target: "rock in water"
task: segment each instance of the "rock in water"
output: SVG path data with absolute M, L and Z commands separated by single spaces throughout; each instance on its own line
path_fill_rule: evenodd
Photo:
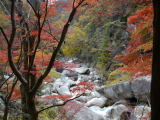
M 96 106 L 103 107 L 105 104 L 107 100 L 107 98 L 103 97 L 99 97 L 101 98 L 94 98 L 88 101 L 85 105 L 88 107 L 92 106 Z
M 80 74 L 88 74 L 86 75 L 90 74 L 90 72 L 89 68 L 81 67 L 79 68 L 73 68 L 72 70 Z
M 103 116 L 104 120 L 121 120 L 121 116 L 123 113 L 128 111 L 128 109 L 125 105 L 119 104 L 121 105 L 115 105 L 107 107 L 101 108 L 97 106 L 94 106 L 90 107 L 90 111 L 91 110 L 100 115 Z

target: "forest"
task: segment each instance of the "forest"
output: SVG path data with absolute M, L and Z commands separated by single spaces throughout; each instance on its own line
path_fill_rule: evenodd
M 160 120 L 160 74 L 160 8 L 160 1 L 156 0 L 0 0 L 0 120 Z

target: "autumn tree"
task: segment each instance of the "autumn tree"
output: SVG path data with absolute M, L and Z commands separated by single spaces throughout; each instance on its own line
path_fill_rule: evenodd
M 35 99 L 36 94 L 38 90 L 42 84 L 44 80 L 48 75 L 54 65 L 56 57 L 64 41 L 70 25 L 78 9 L 82 6 L 84 6 L 94 2 L 94 0 L 76 0 L 70 1 L 66 3 L 60 3 L 61 8 L 66 5 L 67 5 L 70 11 L 71 11 L 67 20 L 66 20 L 62 29 L 60 28 L 57 30 L 54 24 L 50 25 L 47 21 L 51 21 L 50 16 L 54 17 L 56 14 L 56 8 L 58 12 L 59 1 L 49 1 L 47 0 L 42 2 L 31 0 L 27 0 L 27 3 L 24 4 L 24 2 L 20 0 L 19 1 L 11 0 L 10 3 L 10 14 L 9 18 L 11 21 L 11 31 L 6 31 L 2 26 L 0 29 L 5 41 L 6 41 L 8 58 L 7 60 L 12 71 L 17 78 L 21 85 L 19 90 L 21 93 L 21 100 L 23 116 L 23 120 L 38 120 L 38 112 L 36 108 Z M 38 57 L 39 53 L 42 49 L 47 49 L 47 45 L 51 45 L 51 51 L 50 58 L 43 62 L 43 58 L 41 63 Z M 17 57 L 21 60 L 22 66 L 18 67 L 16 63 Z M 27 9 L 24 9 L 27 5 L 29 9 L 29 14 L 26 14 Z M 39 62 L 43 65 L 39 65 Z
M 160 42 L 159 37 L 160 39 L 160 28 L 159 24 L 160 18 L 158 14 L 160 13 L 160 7 L 159 9 L 160 2 L 155 0 L 151 3 L 151 0 L 143 0 L 139 1 L 135 0 L 136 4 L 143 6 L 143 7 L 137 10 L 132 16 L 128 17 L 128 24 L 135 25 L 134 28 L 129 32 L 132 32 L 131 36 L 131 40 L 128 45 L 128 47 L 126 51 L 127 54 L 119 56 L 117 57 L 120 59 L 127 65 L 120 69 L 125 70 L 130 72 L 134 77 L 137 77 L 145 75 L 152 75 L 151 86 L 151 98 L 150 96 L 151 102 L 151 120 L 159 120 L 160 116 L 159 114 L 160 112 L 160 103 L 159 105 L 160 97 L 159 93 L 160 83 L 160 79 L 159 75 L 160 63 L 159 64 L 160 58 L 160 53 L 159 55 L 160 48 L 159 46 Z

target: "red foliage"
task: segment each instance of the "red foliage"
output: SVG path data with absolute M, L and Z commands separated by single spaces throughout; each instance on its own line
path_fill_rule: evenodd
M 46 101 L 56 99 L 61 99 L 65 101 L 69 99 L 70 97 L 71 99 L 71 96 L 65 95 L 48 95 L 50 96 L 46 96 L 42 98 L 48 100 Z
M 153 7 L 151 6 L 147 6 L 143 8 L 144 9 L 137 10 L 135 14 L 134 15 L 129 17 L 128 20 L 127 24 L 128 23 L 129 24 L 138 23 L 139 26 L 141 24 L 139 23 L 144 23 L 145 21 L 152 20 L 153 16 Z
M 121 60 L 125 63 L 125 67 L 121 68 L 121 70 L 129 71 L 134 77 L 138 77 L 143 75 L 147 75 L 151 73 L 152 51 L 151 53 L 152 48 L 152 44 L 151 40 L 152 36 L 152 26 L 153 10 L 152 6 L 150 4 L 146 4 L 148 5 L 136 11 L 134 15 L 130 16 L 128 19 L 128 24 L 134 24 L 135 26 L 135 28 L 131 31 L 131 39 L 128 44 L 128 48 L 125 50 L 127 54 L 116 57 Z M 151 0 L 142 0 L 138 2 L 142 2 L 141 1 L 149 2 Z M 149 51 L 151 52 L 146 52 Z
M 67 118 L 69 120 L 73 119 L 73 116 L 79 112 L 84 106 L 83 104 L 78 103 L 75 101 L 71 101 L 69 102 L 64 106 L 60 108 L 61 115 L 62 113 L 64 115 L 63 118 Z M 67 116 L 64 114 L 69 113 L 69 115 Z
M 39 31 L 35 30 L 30 33 L 32 37 L 33 36 L 35 36 L 39 33 L 37 32 Z
M 21 96 L 20 91 L 17 89 L 15 89 L 12 94 L 11 99 L 11 100 L 15 99 L 19 99 Z
M 56 60 L 54 63 L 54 67 L 57 68 L 74 68 L 79 67 L 79 65 L 72 63 L 61 61 Z

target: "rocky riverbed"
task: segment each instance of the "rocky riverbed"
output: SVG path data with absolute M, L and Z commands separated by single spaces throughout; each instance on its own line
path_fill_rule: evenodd
M 72 90 L 74 85 L 75 86 L 82 81 L 86 81 L 91 83 L 94 84 L 94 89 L 91 91 L 86 92 L 85 94 L 79 97 L 73 101 L 67 103 L 65 106 L 64 106 L 60 108 L 66 110 L 65 115 L 71 120 L 150 120 L 150 105 L 149 97 L 150 83 L 151 79 L 150 76 L 148 76 L 140 77 L 136 79 L 131 81 L 123 82 L 113 85 L 109 86 L 103 86 L 102 83 L 103 79 L 93 68 L 89 68 L 84 65 L 77 65 L 77 67 L 73 68 L 61 69 L 57 69 L 58 73 L 59 71 L 61 75 L 61 77 L 52 82 L 46 84 L 44 88 L 43 88 L 41 92 L 41 96 L 42 98 L 48 95 L 68 95 L 68 96 L 72 95 Z
M 103 86 L 103 77 L 97 73 L 94 68 L 89 68 L 82 64 L 76 64 L 71 62 L 73 61 L 68 61 L 65 68 L 57 68 L 56 70 L 60 75 L 56 78 L 51 76 L 51 82 L 44 82 L 43 87 L 40 92 L 39 90 L 38 96 L 39 100 L 38 103 L 46 104 L 46 99 L 45 101 L 46 96 L 58 95 L 69 96 L 74 96 L 73 90 L 79 83 L 84 82 L 91 83 L 95 88 L 91 90 L 86 89 L 85 94 L 83 94 L 79 97 L 65 104 L 65 105 L 59 108 L 62 110 L 64 115 L 70 120 L 150 120 L 150 112 L 151 110 L 150 105 L 149 94 L 151 78 L 150 76 L 143 76 L 131 81 L 123 82 L 108 86 Z M 47 104 L 54 104 L 58 102 L 53 99 L 47 99 Z M 3 111 L 5 106 L 1 98 L 0 101 L 0 110 Z M 19 101 L 20 104 L 19 99 L 14 102 Z

